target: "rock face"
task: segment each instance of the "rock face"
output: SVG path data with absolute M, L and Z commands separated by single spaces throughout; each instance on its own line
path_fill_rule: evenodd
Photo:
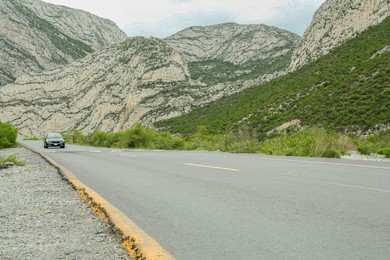
M 119 43 L 127 38 L 126 34 L 119 29 L 113 22 L 93 15 L 86 12 L 69 8 L 62 6 L 58 6 L 46 3 L 39 0 L 0 0 L 0 86 L 13 82 L 22 75 L 33 72 L 40 72 L 46 69 L 50 69 L 73 61 L 74 60 L 84 57 L 89 53 L 106 47 L 114 43 Z
M 294 45 L 299 40 L 299 36 L 290 32 L 274 27 L 263 25 L 241 25 L 233 23 L 222 24 L 203 27 L 197 26 L 188 28 L 165 39 L 170 44 L 183 55 L 187 62 L 210 60 L 221 60 L 236 64 L 243 64 L 249 61 L 258 60 L 262 60 L 283 55 L 290 51 Z
M 132 127 L 135 123 L 140 122 L 147 126 L 157 121 L 181 115 L 195 108 L 240 91 L 253 85 L 268 81 L 277 76 L 283 74 L 292 51 L 299 37 L 291 33 L 271 27 L 261 25 L 241 26 L 234 23 L 201 28 L 193 27 L 169 38 L 165 41 L 153 38 L 135 37 L 87 55 L 75 61 L 63 66 L 40 72 L 38 68 L 35 74 L 22 74 L 18 76 L 15 82 L 0 88 L 0 120 L 11 123 L 18 128 L 20 133 L 25 136 L 41 136 L 50 131 L 66 131 L 77 129 L 87 132 L 95 130 L 117 131 Z M 40 13 L 42 18 L 66 32 L 67 37 L 79 38 L 96 48 L 100 48 L 94 40 L 99 39 L 77 34 L 80 30 L 66 27 L 77 22 L 77 17 L 65 16 L 70 19 L 52 20 L 55 7 L 24 0 L 26 11 Z M 45 58 L 33 56 L 37 64 L 43 64 L 41 70 L 51 67 L 49 56 Z M 214 75 L 214 81 L 204 80 L 204 75 L 209 72 L 211 66 L 219 72 Z M 35 49 L 40 44 L 27 37 L 21 41 Z M 186 35 L 192 34 L 194 30 L 202 30 L 201 35 L 193 35 L 190 41 Z M 17 6 L 18 2 L 11 0 L 7 5 Z M 259 67 L 266 68 L 260 74 Z M 226 74 L 234 74 L 234 77 L 226 77 Z M 68 55 L 69 61 L 76 59 Z M 204 48 L 210 48 L 203 54 Z
M 355 36 L 369 27 L 369 26 L 378 24 L 383 21 L 386 17 L 390 15 L 390 2 L 387 0 L 327 0 L 316 12 L 310 26 L 306 31 L 303 38 L 294 52 L 289 69 L 291 71 L 295 70 L 304 65 L 328 53 L 332 49 L 340 45 L 346 40 Z
M 117 131 L 131 126 L 136 122 L 143 119 L 147 113 L 151 111 L 155 112 L 160 107 L 175 105 L 186 103 L 186 97 L 181 94 L 185 86 L 189 86 L 189 75 L 186 65 L 181 56 L 162 40 L 136 37 L 89 55 L 80 61 L 76 61 L 67 66 L 32 76 L 19 77 L 14 84 L 9 84 L 0 88 L 0 104 L 1 110 L 0 121 L 9 122 L 19 128 L 21 134 L 25 136 L 40 136 L 49 131 L 65 131 L 76 128 L 87 132 L 97 129 L 109 131 Z
M 290 32 L 274 27 L 263 25 L 241 25 L 233 23 L 226 23 L 217 25 L 202 27 L 197 26 L 188 28 L 165 39 L 173 48 L 183 55 L 184 59 L 189 63 L 189 67 L 192 79 L 208 84 L 215 84 L 227 81 L 231 82 L 236 80 L 253 79 L 268 74 L 284 70 L 287 66 L 293 50 L 300 38 L 299 36 Z

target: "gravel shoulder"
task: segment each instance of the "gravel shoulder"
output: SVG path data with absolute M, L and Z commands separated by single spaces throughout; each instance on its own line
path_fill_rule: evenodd
M 26 166 L 20 167 L 16 166 L 0 170 L 0 259 L 130 259 L 129 254 L 120 246 L 120 240 L 106 223 L 93 213 L 87 204 L 83 202 L 74 189 L 65 181 L 57 170 L 38 155 L 24 148 L 13 148 L 0 151 L 0 156 L 5 156 L 11 154 L 16 154 L 18 159 L 27 162 Z

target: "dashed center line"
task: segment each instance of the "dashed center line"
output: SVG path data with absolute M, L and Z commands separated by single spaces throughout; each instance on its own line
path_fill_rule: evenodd
M 188 163 L 184 163 L 185 165 L 190 166 L 199 167 L 206 168 L 217 169 L 221 170 L 232 171 L 238 172 L 241 170 L 230 168 L 219 167 L 215 166 L 203 165 Z
M 129 154 L 120 154 L 120 156 L 133 157 L 137 157 L 135 155 Z
M 93 153 L 101 153 L 103 151 L 99 150 L 93 150 L 89 152 Z

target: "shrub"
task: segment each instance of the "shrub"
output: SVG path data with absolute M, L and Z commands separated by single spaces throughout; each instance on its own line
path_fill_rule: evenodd
M 82 132 L 82 131 L 75 129 L 71 132 L 72 137 L 72 141 L 73 143 L 84 144 L 85 140 L 84 141 L 84 136 Z
M 280 134 L 272 138 L 265 140 L 261 145 L 261 152 L 267 154 L 275 155 L 298 156 L 318 157 L 335 158 L 340 158 L 342 154 L 346 153 L 347 149 L 346 144 L 350 144 L 352 141 L 346 142 L 347 137 L 343 135 L 321 129 L 312 129 L 310 130 L 304 130 L 290 134 Z
M 382 150 L 382 151 L 386 158 L 390 158 L 390 146 L 385 148 Z
M 369 154 L 374 153 L 385 154 L 385 152 L 386 148 L 390 147 L 390 131 L 388 130 L 386 131 L 381 131 L 369 136 L 368 137 L 359 139 L 357 143 L 358 143 L 358 151 L 363 154 Z
M 329 158 L 341 158 L 341 152 L 336 149 L 333 146 L 332 148 L 328 148 L 323 154 L 322 157 Z
M 108 147 L 110 146 L 109 139 L 109 133 L 102 131 L 95 131 L 93 132 L 87 136 L 88 144 L 90 144 L 96 146 Z
M 147 129 L 146 129 L 141 125 L 143 124 L 138 123 L 132 128 L 128 130 L 127 130 L 123 133 L 123 137 L 121 141 L 121 144 L 126 148 L 151 148 L 152 144 L 153 130 Z
M 374 144 L 365 140 L 363 140 L 358 142 L 358 148 L 357 146 L 358 151 L 362 154 L 369 155 L 374 152 L 375 152 L 376 148 Z
M 0 149 L 2 149 L 12 147 L 16 145 L 17 131 L 16 127 L 15 129 L 11 124 L 5 123 L 1 123 L 0 121 Z

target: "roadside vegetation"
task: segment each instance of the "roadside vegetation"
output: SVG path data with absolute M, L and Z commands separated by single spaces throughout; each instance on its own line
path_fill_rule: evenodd
M 9 164 L 13 165 L 22 166 L 26 165 L 26 163 L 17 159 L 16 155 L 12 154 L 11 154 L 6 157 L 4 157 L 4 158 L 0 156 L 0 169 L 7 168 Z
M 0 122 L 0 149 L 11 148 L 16 146 L 16 142 L 18 130 L 10 124 Z M 14 165 L 21 166 L 25 165 L 25 163 L 17 159 L 16 155 L 12 154 L 5 157 L 0 156 L 0 169 L 8 167 L 8 165 Z
M 3 149 L 13 147 L 16 145 L 17 131 L 18 130 L 11 125 L 12 124 L 4 123 L 0 122 L 0 149 Z
M 141 124 L 137 124 L 134 128 L 114 133 L 110 133 L 103 131 L 95 131 L 88 134 L 84 134 L 79 130 L 74 130 L 69 133 L 64 135 L 67 143 L 96 146 L 101 147 L 137 149 L 191 150 L 199 150 L 220 151 L 236 153 L 257 153 L 275 155 L 338 158 L 346 154 L 351 150 L 355 150 L 367 142 L 374 143 L 371 147 L 370 153 L 380 153 L 385 155 L 390 158 L 390 154 L 387 154 L 386 141 L 379 141 L 385 138 L 390 139 L 390 132 L 384 133 L 379 137 L 371 138 L 360 138 L 318 128 L 295 131 L 291 132 L 277 133 L 262 141 L 257 139 L 254 133 L 244 128 L 235 131 L 231 131 L 224 134 L 213 134 L 204 126 L 199 126 L 194 134 L 178 136 L 173 135 L 167 132 L 160 133 L 151 128 L 144 128 Z
M 386 158 L 390 158 L 390 130 L 386 130 L 388 131 L 382 131 L 358 140 L 357 143 L 357 149 L 360 153 L 364 154 L 368 154 L 367 155 L 372 153 L 383 154 Z

